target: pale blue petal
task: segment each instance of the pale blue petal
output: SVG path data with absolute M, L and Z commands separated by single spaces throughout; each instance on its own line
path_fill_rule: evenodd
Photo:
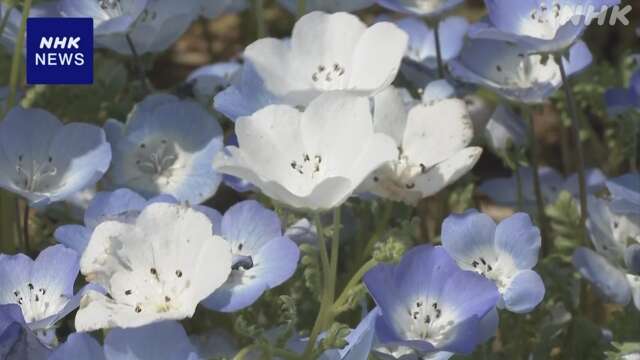
M 101 360 L 105 359 L 104 353 L 102 348 L 96 339 L 85 333 L 74 333 L 69 335 L 66 342 L 61 345 L 50 355 L 49 360 Z
M 516 213 L 498 224 L 495 233 L 495 241 L 496 249 L 509 255 L 512 259 L 517 269 L 531 269 L 536 265 L 541 244 L 541 238 L 539 229 L 533 225 L 528 214 L 524 213 Z
M 504 304 L 507 310 L 516 313 L 527 313 L 531 311 L 543 300 L 545 293 L 545 286 L 540 276 L 535 271 L 529 270 L 522 270 L 515 275 L 506 289 L 503 295 Z
M 496 224 L 487 214 L 479 213 L 475 210 L 470 210 L 461 214 L 450 214 L 444 221 L 442 227 L 442 243 L 447 252 L 459 263 L 474 259 L 488 250 L 492 251 L 494 248 L 494 238 L 496 235 Z
M 259 203 L 253 200 L 248 200 L 236 204 L 227 210 L 223 217 L 221 225 L 221 235 L 226 240 L 238 244 L 242 244 L 242 250 L 243 254 L 256 254 L 261 247 L 269 241 L 282 235 L 281 223 L 276 213 L 264 207 Z
M 631 290 L 627 281 L 625 274 L 612 265 L 602 256 L 589 249 L 581 247 L 576 250 L 573 256 L 573 263 L 583 277 L 590 281 L 601 293 L 606 299 L 614 303 L 626 305 L 631 299 Z
M 169 360 L 184 360 L 190 356 L 196 350 L 190 342 L 184 329 L 178 322 L 170 321 L 153 324 L 137 328 L 125 329 L 121 329 L 117 328 L 110 331 L 105 338 L 104 346 L 104 350 L 107 360 L 154 360 L 158 359 Z

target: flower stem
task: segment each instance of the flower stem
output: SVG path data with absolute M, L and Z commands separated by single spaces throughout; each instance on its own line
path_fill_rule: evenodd
M 378 261 L 374 259 L 370 259 L 369 261 L 362 265 L 362 267 L 354 274 L 345 287 L 335 302 L 333 308 L 334 316 L 338 316 L 341 311 L 341 309 L 345 304 L 348 299 L 349 293 L 351 289 L 358 285 L 361 280 L 367 272 L 378 264 Z
M 30 237 L 29 229 L 30 211 L 30 207 L 27 201 L 26 200 L 24 205 L 23 222 L 23 232 L 24 250 L 27 255 L 31 254 Z
M 583 229 L 585 226 L 588 212 L 587 207 L 587 199 L 586 184 L 585 167 L 584 152 L 581 139 L 580 138 L 580 123 L 578 117 L 576 104 L 571 84 L 566 72 L 563 60 L 561 56 L 557 56 L 557 62 L 559 65 L 563 83 L 563 87 L 568 105 L 575 144 L 579 187 L 580 209 L 580 224 Z
M 435 22 L 434 28 L 434 32 L 436 51 L 438 70 L 438 75 L 441 80 L 445 77 L 445 73 L 442 55 L 441 43 L 440 38 L 440 19 Z
M 18 83 L 20 75 L 20 67 L 22 63 L 22 51 L 24 47 L 24 38 L 25 36 L 27 19 L 30 11 L 32 0 L 25 0 L 24 3 L 21 23 L 18 35 L 16 39 L 12 60 L 9 86 L 10 90 L 6 108 L 5 113 L 9 111 L 14 106 L 16 102 Z
M 329 271 L 322 271 L 325 276 L 323 279 L 323 292 L 319 312 L 311 332 L 308 343 L 302 356 L 302 359 L 310 359 L 320 332 L 328 326 L 333 320 L 332 308 L 335 295 L 335 291 L 339 254 L 339 245 L 341 221 L 341 210 L 338 206 L 334 211 L 333 220 L 333 227 L 331 257 L 329 266 L 325 268 L 323 260 L 323 270 L 326 269 Z M 326 241 L 324 238 L 324 230 L 318 214 L 315 214 L 316 224 L 318 234 L 321 257 L 322 259 L 323 248 L 326 257 Z
M 151 90 L 147 81 L 145 70 L 141 59 L 129 34 L 128 33 L 125 37 L 133 57 L 134 62 L 138 76 L 141 82 L 145 92 L 147 94 L 151 92 Z
M 543 240 L 542 247 L 543 257 L 549 254 L 552 247 L 551 239 L 548 235 L 547 228 L 547 221 L 545 213 L 545 208 L 539 173 L 539 157 L 537 143 L 535 135 L 535 123 L 533 115 L 528 106 L 524 105 L 523 110 L 524 116 L 529 120 L 529 137 L 531 156 L 531 166 L 535 199 L 536 201 L 538 220 L 540 227 L 541 236 Z
M 387 201 L 383 203 L 382 215 L 376 227 L 374 232 L 361 255 L 360 263 L 372 253 L 375 245 L 381 237 L 383 232 L 386 228 L 393 212 L 394 203 L 391 201 Z
M 257 39 L 263 38 L 267 35 L 265 15 L 264 12 L 264 0 L 253 0 L 253 10 L 256 22 L 256 35 Z
M 306 13 L 306 1 L 304 0 L 298 0 L 297 3 L 297 17 L 300 18 Z
M 323 226 L 319 214 L 315 213 L 314 216 L 314 220 L 315 224 L 318 234 L 319 245 L 319 249 L 321 261 L 323 280 L 324 282 L 328 277 L 328 272 L 330 264 L 329 261 L 329 257 L 327 251 L 326 240 L 324 235 Z

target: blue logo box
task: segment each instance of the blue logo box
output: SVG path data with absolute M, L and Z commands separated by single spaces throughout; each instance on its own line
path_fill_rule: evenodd
M 26 50 L 27 80 L 28 84 L 93 84 L 93 18 L 27 18 L 27 43 Z

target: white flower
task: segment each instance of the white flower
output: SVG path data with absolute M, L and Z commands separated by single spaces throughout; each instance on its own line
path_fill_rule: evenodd
M 104 222 L 96 228 L 81 259 L 81 271 L 90 282 L 99 284 L 107 290 L 108 296 L 90 290 L 83 299 L 75 321 L 77 331 L 91 331 L 103 328 L 120 327 L 137 327 L 159 321 L 171 319 L 177 320 L 192 316 L 198 303 L 218 288 L 226 281 L 231 269 L 231 253 L 228 243 L 221 238 L 212 234 L 212 223 L 204 214 L 185 206 L 157 202 L 145 208 L 136 220 L 131 224 L 112 221 Z
M 348 95 L 344 93 L 336 92 L 322 95 L 311 103 L 303 113 L 293 107 L 284 105 L 272 105 L 250 116 L 237 119 L 236 130 L 240 147 L 226 147 L 226 153 L 220 153 L 213 163 L 218 171 L 245 179 L 255 185 L 271 198 L 296 208 L 324 210 L 338 206 L 348 198 L 365 177 L 381 165 L 397 157 L 397 150 L 393 140 L 383 134 L 375 134 L 368 99 Z
M 392 23 L 382 22 L 375 24 L 369 28 L 355 16 L 347 13 L 328 14 L 320 12 L 313 12 L 304 16 L 295 24 L 290 41 L 271 38 L 261 39 L 248 46 L 244 52 L 245 65 L 237 83 L 217 96 L 215 100 L 216 109 L 233 118 L 249 115 L 265 106 L 265 99 L 270 104 L 286 104 L 294 106 L 306 106 L 323 92 L 337 90 L 347 91 L 363 96 L 373 95 L 389 86 L 396 76 L 408 42 L 408 35 Z
M 466 109 L 464 101 L 457 99 L 446 99 L 416 105 L 407 113 L 399 91 L 393 88 L 389 89 L 375 97 L 374 123 L 376 131 L 391 135 L 400 151 L 398 157 L 374 172 L 363 185 L 362 189 L 395 201 L 402 201 L 408 204 L 415 204 L 422 198 L 433 195 L 465 174 L 474 166 L 483 151 L 478 147 L 468 147 L 473 137 L 473 126 Z

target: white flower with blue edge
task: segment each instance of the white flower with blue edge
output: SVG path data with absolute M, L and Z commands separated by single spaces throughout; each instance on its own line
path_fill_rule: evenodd
M 240 147 L 229 146 L 215 158 L 214 165 L 218 171 L 247 180 L 274 200 L 298 209 L 328 210 L 343 203 L 370 173 L 386 162 L 397 157 L 397 150 L 393 140 L 386 135 L 375 133 L 368 99 L 339 92 L 323 94 L 315 100 L 302 112 L 290 106 L 282 105 L 273 105 L 259 111 L 251 116 L 238 119 L 235 128 Z
M 419 16 L 423 17 L 434 18 L 440 17 L 444 13 L 462 4 L 465 0 L 377 0 L 378 4 L 386 8 L 397 12 Z
M 83 298 L 75 320 L 77 331 L 91 331 L 104 328 L 119 327 L 137 327 L 164 320 L 178 320 L 193 316 L 197 304 L 219 288 L 227 279 L 231 270 L 232 256 L 229 245 L 226 241 L 212 232 L 213 224 L 207 216 L 187 206 L 164 203 L 155 203 L 146 207 L 132 223 L 113 221 L 104 222 L 96 227 L 80 262 L 81 271 L 88 281 L 101 285 L 107 290 L 108 296 L 90 290 Z
M 69 336 L 66 342 L 57 348 L 47 360 L 156 360 L 160 359 L 167 360 L 197 360 L 201 359 L 195 348 L 190 342 L 186 332 L 180 324 L 174 321 L 167 321 L 131 329 L 113 329 L 105 336 L 103 348 L 94 338 L 85 333 L 74 333 Z
M 385 22 L 375 24 L 369 28 L 355 16 L 347 13 L 328 14 L 320 12 L 312 12 L 299 19 L 295 24 L 290 41 L 271 38 L 261 39 L 248 46 L 244 53 L 245 64 L 237 82 L 229 88 L 216 96 L 214 103 L 215 108 L 233 120 L 240 116 L 247 116 L 270 104 L 282 104 L 305 107 L 322 93 L 339 90 L 362 96 L 371 96 L 385 89 L 395 79 L 407 46 L 408 36 L 394 24 Z
M 608 201 L 590 196 L 588 200 L 589 217 L 587 223 L 590 238 L 596 251 L 583 247 L 578 248 L 573 255 L 573 263 L 583 277 L 590 281 L 607 300 L 615 303 L 625 305 L 632 301 L 640 311 L 640 218 L 636 216 L 619 215 L 612 212 L 611 205 Z
M 108 140 L 112 144 L 114 152 L 113 166 L 108 176 L 112 187 L 128 187 L 147 197 L 151 197 L 161 194 L 170 194 L 180 201 L 198 204 L 211 197 L 216 192 L 222 177 L 211 165 L 214 157 L 222 148 L 222 130 L 215 118 L 197 103 L 192 101 L 180 100 L 172 95 L 151 95 L 135 107 L 125 124 L 109 119 L 105 125 Z
M 488 20 L 474 24 L 469 31 L 469 36 L 473 38 L 484 38 L 502 40 L 518 43 L 536 53 L 546 52 L 551 53 L 559 53 L 576 43 L 588 25 L 588 17 L 596 17 L 609 7 L 621 4 L 619 0 L 523 0 L 519 1 L 503 0 L 484 0 L 488 10 Z
M 610 179 L 605 183 L 611 195 L 611 210 L 615 213 L 635 215 L 640 215 L 640 174 L 636 173 L 630 173 L 622 176 Z
M 29 201 L 31 206 L 42 207 L 54 202 L 65 200 L 73 194 L 93 185 L 100 180 L 107 170 L 111 161 L 111 146 L 107 143 L 104 131 L 98 127 L 82 123 L 64 124 L 53 115 L 41 109 L 23 109 L 18 107 L 11 110 L 0 124 L 0 178 L 0 187 L 24 197 Z
M 254 200 L 247 200 L 234 205 L 223 215 L 219 229 L 213 229 L 216 233 L 229 243 L 232 255 L 231 273 L 228 280 L 217 290 L 203 302 L 204 306 L 211 309 L 226 312 L 233 312 L 249 306 L 255 302 L 266 290 L 276 287 L 290 278 L 296 270 L 299 257 L 299 251 L 297 245 L 282 233 L 281 223 L 276 213 L 264 207 Z
M 375 0 L 306 0 L 305 5 L 304 12 L 321 11 L 330 13 L 341 12 L 352 12 L 372 6 L 375 2 Z M 290 12 L 294 14 L 298 13 L 298 0 L 278 0 L 278 3 Z
M 501 295 L 498 307 L 517 313 L 526 313 L 531 311 L 543 300 L 545 292 L 544 284 L 540 276 L 532 269 L 536 265 L 541 244 L 540 232 L 532 223 L 529 215 L 522 213 L 517 213 L 502 221 L 498 225 L 487 215 L 472 209 L 462 214 L 453 214 L 446 218 L 442 226 L 442 240 L 443 246 L 463 270 L 474 271 L 495 283 Z
M 464 101 L 457 99 L 434 100 L 429 104 L 418 104 L 407 112 L 400 94 L 395 88 L 390 88 L 375 97 L 374 126 L 377 132 L 386 134 L 393 138 L 399 151 L 398 157 L 374 171 L 360 189 L 394 201 L 401 201 L 414 206 L 420 199 L 435 194 L 467 173 L 476 163 L 482 153 L 482 148 L 469 146 L 473 136 L 473 125 L 466 110 Z
M 510 43 L 505 41 L 489 39 L 475 39 L 466 43 L 460 54 L 459 58 L 449 63 L 449 67 L 453 76 L 461 81 L 479 85 L 485 87 L 510 100 L 525 103 L 542 103 L 562 86 L 562 79 L 559 65 L 553 57 L 545 59 L 543 55 L 530 53 L 530 49 L 523 46 Z M 592 56 L 584 42 L 579 42 L 572 46 L 568 57 L 563 59 L 565 68 L 568 76 L 578 73 L 591 64 Z
M 74 295 L 74 285 L 79 269 L 79 257 L 75 252 L 60 245 L 56 245 L 45 249 L 34 260 L 22 254 L 12 255 L 0 255 L 0 305 L 16 304 L 20 307 L 24 324 L 47 346 L 55 345 L 56 341 L 55 324 L 77 308 L 85 291 L 89 290 L 94 291 L 99 289 L 92 286 L 85 288 Z

